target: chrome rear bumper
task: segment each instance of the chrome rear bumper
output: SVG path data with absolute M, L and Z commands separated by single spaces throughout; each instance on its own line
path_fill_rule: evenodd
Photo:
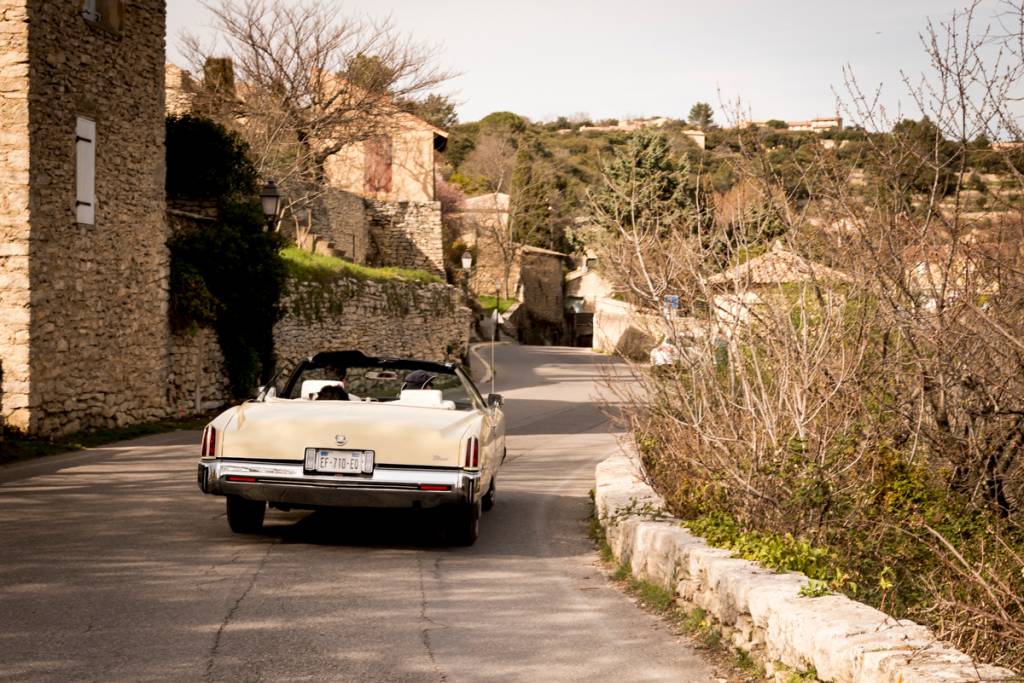
M 453 468 L 396 468 L 378 465 L 371 475 L 327 475 L 305 473 L 302 462 L 290 463 L 262 462 L 225 459 L 203 459 L 198 462 L 197 482 L 203 493 L 218 495 L 237 495 L 250 500 L 260 500 L 284 507 L 431 507 L 448 503 L 473 502 L 482 495 L 479 487 L 480 473 Z

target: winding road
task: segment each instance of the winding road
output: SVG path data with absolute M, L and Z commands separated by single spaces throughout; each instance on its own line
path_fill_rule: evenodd
M 199 432 L 178 432 L 0 468 L 0 680 L 107 681 L 311 681 L 715 681 L 713 668 L 655 617 L 641 611 L 603 575 L 585 529 L 594 465 L 617 448 L 616 438 L 593 398 L 600 378 L 618 372 L 615 362 L 584 349 L 498 346 L 496 387 L 507 399 L 509 457 L 499 476 L 497 506 L 482 519 L 480 540 L 470 548 L 444 547 L 427 516 L 410 511 L 268 512 L 266 533 L 250 537 L 229 532 L 222 498 L 201 495 L 194 482 Z

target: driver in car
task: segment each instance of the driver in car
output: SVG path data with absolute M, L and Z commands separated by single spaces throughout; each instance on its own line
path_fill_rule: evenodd
M 347 391 L 347 368 L 339 366 L 333 366 L 325 368 L 328 375 L 333 376 L 341 385 L 330 385 L 322 387 L 316 396 L 316 400 L 338 400 L 359 401 L 361 399 Z

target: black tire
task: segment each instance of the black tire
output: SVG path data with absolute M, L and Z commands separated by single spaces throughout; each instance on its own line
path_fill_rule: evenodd
M 492 477 L 490 486 L 487 492 L 482 499 L 481 506 L 483 511 L 488 511 L 494 508 L 496 495 L 496 476 Z
M 472 502 L 453 506 L 449 512 L 450 516 L 448 525 L 450 537 L 454 545 L 465 546 L 472 546 L 479 537 L 479 524 L 481 513 L 481 501 Z
M 227 495 L 226 500 L 227 519 L 229 526 L 233 532 L 243 534 L 253 534 L 258 533 L 262 530 L 267 504 L 263 501 L 253 501 L 234 495 Z

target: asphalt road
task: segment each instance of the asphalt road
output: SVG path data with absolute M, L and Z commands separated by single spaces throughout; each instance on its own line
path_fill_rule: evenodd
M 714 681 L 712 669 L 655 618 L 641 611 L 603 576 L 585 530 L 594 465 L 617 447 L 607 421 L 592 400 L 600 374 L 616 371 L 612 361 L 579 349 L 499 346 L 497 385 L 507 398 L 509 457 L 499 476 L 498 505 L 482 519 L 480 540 L 471 548 L 446 548 L 428 516 L 410 511 L 269 512 L 264 536 L 234 536 L 226 525 L 223 498 L 201 495 L 194 482 L 199 433 L 181 432 L 0 468 L 0 680 L 113 681 L 221 680 L 272 681 Z

